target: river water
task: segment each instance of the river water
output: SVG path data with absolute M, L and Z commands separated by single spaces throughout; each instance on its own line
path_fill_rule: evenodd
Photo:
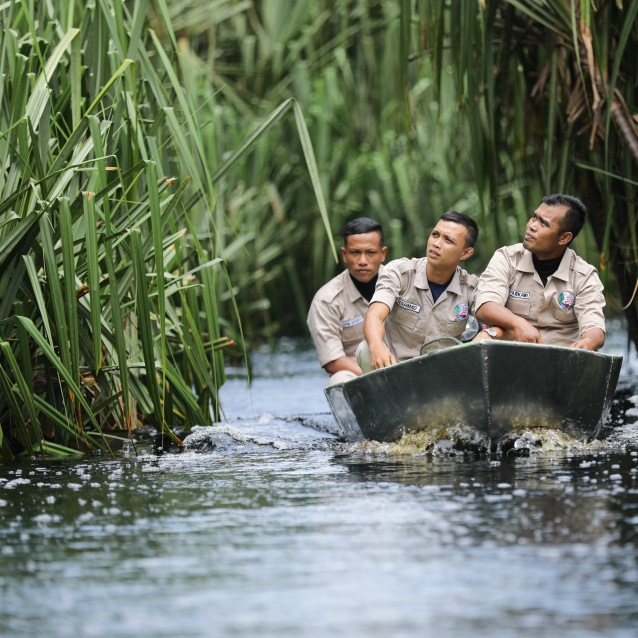
M 603 446 L 569 446 L 563 442 L 522 458 L 489 458 L 403 453 L 397 448 L 351 446 L 337 440 L 322 392 L 326 379 L 306 341 L 282 340 L 274 357 L 264 351 L 254 355 L 255 378 L 249 394 L 242 369 L 232 370 L 223 392 L 225 423 L 193 433 L 186 453 L 171 454 L 142 443 L 125 458 L 0 465 L 0 636 L 381 636 L 636 636 L 638 628 L 638 422 L 638 362 L 634 353 L 624 365 L 609 441 Z M 618 330 L 608 342 L 607 351 L 624 353 L 626 341 Z

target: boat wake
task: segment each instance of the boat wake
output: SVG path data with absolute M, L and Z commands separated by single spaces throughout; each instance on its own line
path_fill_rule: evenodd
M 520 426 L 499 439 L 491 440 L 480 431 L 468 425 L 437 426 L 406 434 L 397 442 L 385 443 L 369 440 L 357 443 L 344 443 L 333 417 L 327 413 L 290 417 L 263 414 L 253 418 L 238 418 L 211 426 L 197 427 L 184 440 L 186 452 L 226 454 L 289 451 L 331 450 L 345 455 L 405 455 L 443 457 L 466 456 L 489 456 L 499 458 L 523 457 L 547 453 L 586 454 L 598 451 L 621 451 L 638 445 L 638 421 L 632 423 L 632 408 L 624 410 L 623 425 L 607 428 L 605 439 L 582 443 L 561 431 L 545 427 L 530 427 Z M 638 404 L 638 395 L 628 398 L 628 405 Z

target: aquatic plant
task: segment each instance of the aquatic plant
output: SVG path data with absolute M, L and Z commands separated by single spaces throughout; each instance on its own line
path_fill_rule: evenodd
M 162 17 L 163 41 L 147 26 L 148 0 L 125 4 L 119 0 L 39 2 L 11 0 L 0 5 L 2 33 L 0 63 L 0 458 L 11 458 L 16 454 L 61 456 L 108 448 L 114 428 L 130 432 L 139 424 L 150 424 L 179 443 L 172 427 L 210 423 L 219 413 L 218 390 L 225 380 L 222 351 L 233 343 L 222 334 L 219 307 L 223 302 L 235 310 L 236 283 L 231 284 L 216 224 L 217 182 L 285 112 L 292 109 L 321 215 L 329 228 L 313 151 L 299 103 L 288 99 L 244 136 L 233 153 L 219 161 L 209 129 L 198 112 L 180 58 L 166 3 L 159 0 L 156 6 Z M 238 247 L 246 238 L 236 237 Z

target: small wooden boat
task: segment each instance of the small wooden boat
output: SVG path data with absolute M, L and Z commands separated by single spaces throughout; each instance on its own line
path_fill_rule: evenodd
M 483 340 L 464 344 L 459 343 L 327 388 L 325 392 L 331 409 L 347 440 L 352 442 L 368 439 L 389 442 L 399 439 L 403 434 L 435 426 L 470 425 L 494 440 L 515 429 L 542 427 L 560 430 L 579 440 L 591 440 L 598 434 L 609 412 L 620 372 L 623 357 L 555 346 Z

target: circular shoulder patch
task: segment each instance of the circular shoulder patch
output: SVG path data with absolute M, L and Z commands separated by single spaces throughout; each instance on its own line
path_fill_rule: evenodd
M 575 297 L 571 291 L 564 291 L 559 294 L 558 298 L 558 302 L 561 308 L 565 310 L 571 309 L 574 305 L 575 301 Z
M 463 303 L 459 303 L 454 307 L 454 311 L 455 317 L 457 321 L 463 321 L 467 319 L 469 314 L 469 308 L 467 304 Z

